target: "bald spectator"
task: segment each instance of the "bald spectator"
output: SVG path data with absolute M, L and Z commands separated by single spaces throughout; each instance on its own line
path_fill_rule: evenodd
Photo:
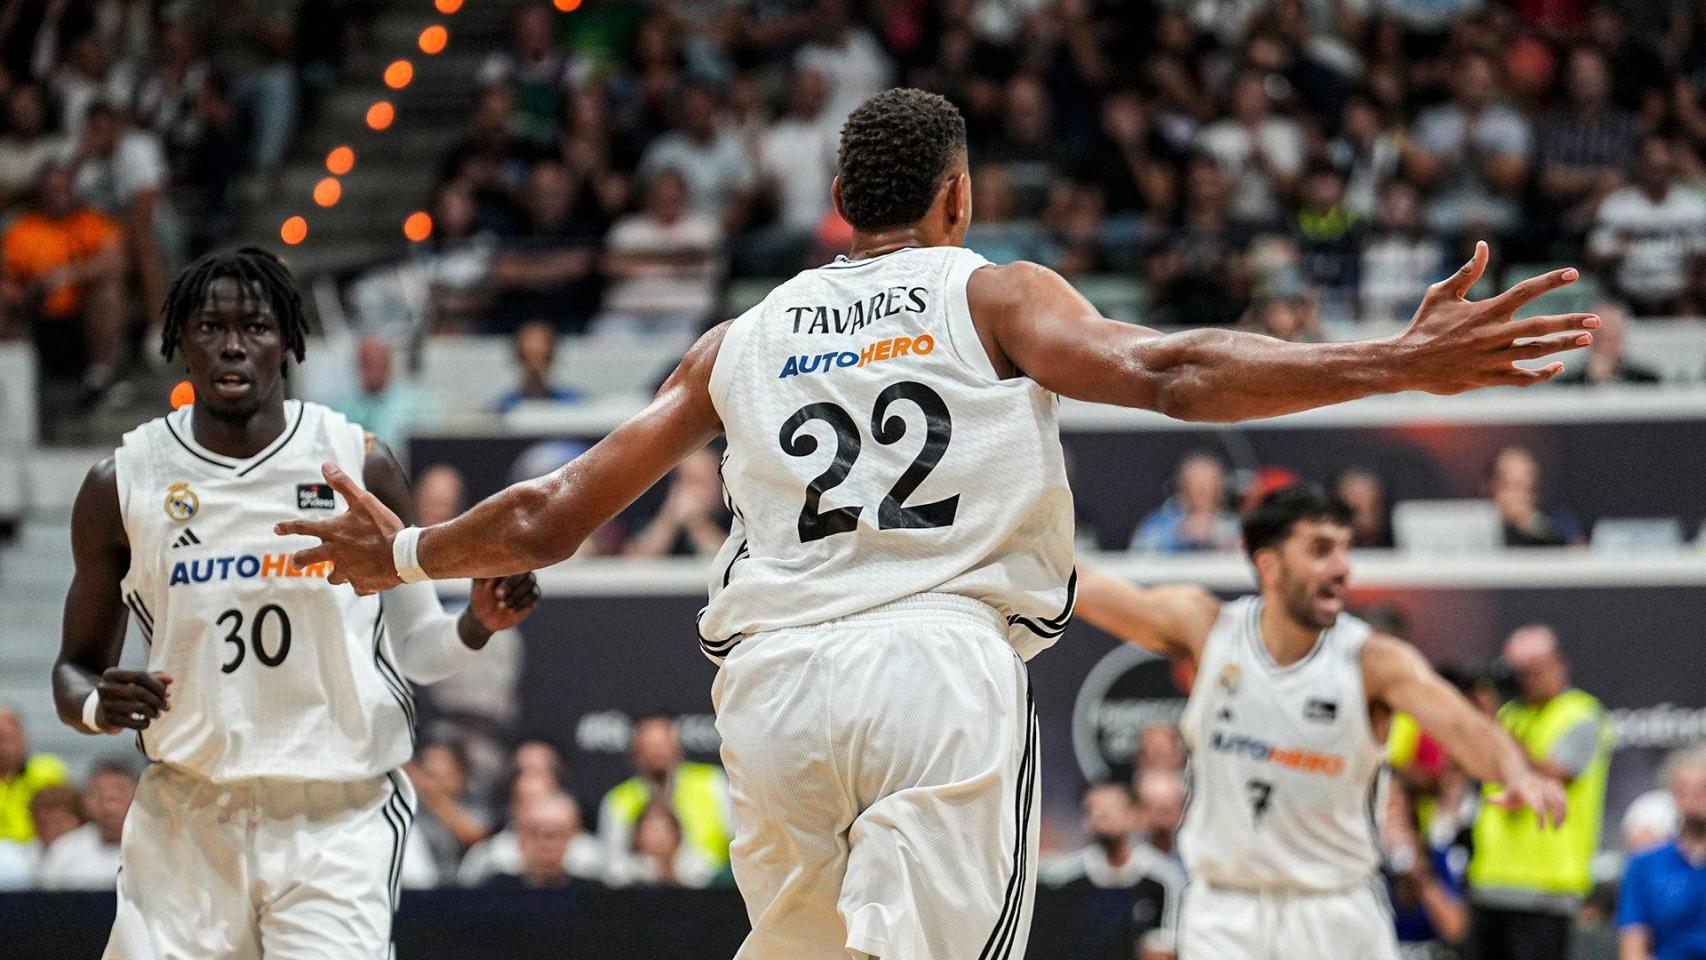
M 43 853 L 37 869 L 37 886 L 46 890 L 109 890 L 115 888 L 120 862 L 122 827 L 135 790 L 135 776 L 124 763 L 106 762 L 94 767 L 83 795 L 83 807 L 90 821 L 61 838 Z
M 356 358 L 359 389 L 331 401 L 328 405 L 363 427 L 400 457 L 406 455 L 408 436 L 416 428 L 430 424 L 435 406 L 411 384 L 397 377 L 392 348 L 388 341 L 376 335 L 368 335 L 358 344 Z
M 1695 960 L 1706 953 L 1706 854 L 1706 747 L 1696 746 L 1684 752 L 1670 763 L 1669 790 L 1681 822 L 1680 837 L 1631 859 L 1622 882 L 1618 915 L 1621 950 L 1619 960 Z
M 36 828 L 36 851 L 38 855 L 53 847 L 61 838 L 73 832 L 84 824 L 83 805 L 82 797 L 75 788 L 65 784 L 58 784 L 41 789 L 30 802 L 30 813 Z
M 666 556 L 714 556 L 721 547 L 728 534 L 730 519 L 723 502 L 723 492 L 718 457 L 709 449 L 702 449 L 689 456 L 674 471 L 662 506 L 649 523 L 627 543 L 623 551 L 626 556 L 640 558 Z
M 1178 845 L 1178 832 L 1182 826 L 1186 789 L 1182 772 L 1172 769 L 1153 768 L 1140 771 L 1135 778 L 1135 786 L 1137 829 L 1148 844 L 1183 869 L 1182 858 Z
M 1532 452 L 1521 446 L 1512 445 L 1500 449 L 1489 462 L 1487 473 L 1490 494 L 1503 524 L 1506 547 L 1536 547 L 1581 544 L 1584 538 L 1576 519 L 1566 511 L 1542 509 L 1540 500 L 1543 483 L 1539 465 Z
M 514 336 L 515 360 L 521 376 L 521 381 L 517 388 L 499 399 L 496 405 L 497 413 L 508 413 L 523 402 L 546 403 L 576 403 L 582 398 L 578 392 L 553 383 L 553 368 L 556 356 L 558 333 L 549 325 L 539 321 L 531 321 L 518 328 Z
M 481 886 L 501 875 L 519 879 L 498 882 L 525 886 L 521 879 L 528 867 L 524 860 L 521 837 L 522 823 L 530 824 L 534 831 L 531 841 L 532 871 L 537 879 L 548 879 L 555 873 L 541 860 L 543 848 L 556 849 L 560 840 L 559 868 L 569 876 L 584 880 L 601 880 L 605 871 L 603 851 L 598 841 L 585 833 L 578 805 L 551 777 L 536 771 L 519 774 L 512 784 L 508 823 L 505 828 L 469 849 L 457 873 L 457 882 L 464 887 Z M 569 814 L 566 827 L 561 816 L 565 800 Z
M 1493 802 L 1483 803 L 1474 823 L 1469 877 L 1473 909 L 1469 940 L 1472 956 L 1548 960 L 1569 956 L 1574 914 L 1592 887 L 1591 859 L 1597 854 L 1613 737 L 1607 718 L 1597 699 L 1571 686 L 1568 662 L 1559 649 L 1557 636 L 1549 626 L 1534 623 L 1512 632 L 1502 654 L 1514 675 L 1519 696 L 1499 709 L 1498 721 L 1527 752 L 1536 770 L 1565 784 L 1569 812 L 1562 824 L 1550 828 L 1529 810 L 1507 810 Z
M 1059 932 L 1071 945 L 1061 953 L 1086 960 L 1170 960 L 1174 955 L 1178 899 L 1184 887 L 1184 873 L 1172 860 L 1143 840 L 1131 792 L 1118 782 L 1093 785 L 1083 795 L 1084 828 L 1088 842 L 1080 849 L 1043 865 L 1038 879 L 1044 886 L 1076 892 L 1075 903 L 1088 914 Z M 1118 919 L 1107 921 L 1109 913 Z
M 0 336 L 10 328 L 28 333 L 34 341 L 42 368 L 51 377 L 80 378 L 85 389 L 81 401 L 89 404 L 101 398 L 116 380 L 125 328 L 123 293 L 126 255 L 118 224 L 75 198 L 69 169 L 50 165 L 38 177 L 33 204 L 0 233 Z
M 24 729 L 15 710 L 0 706 L 0 839 L 27 844 L 37 838 L 30 808 L 33 798 L 44 789 L 65 783 L 68 775 L 65 766 L 58 757 L 48 754 L 29 752 Z
M 1239 549 L 1242 537 L 1237 516 L 1228 509 L 1224 468 L 1218 459 L 1206 453 L 1192 453 L 1181 461 L 1175 474 L 1175 493 L 1163 506 L 1146 517 L 1133 535 L 1131 550 L 1145 553 L 1230 552 Z
M 574 802 L 564 793 L 550 793 L 524 804 L 518 811 L 513 826 L 517 855 L 516 870 L 496 873 L 483 884 L 490 889 L 527 889 L 534 890 L 563 889 L 586 882 L 570 873 L 567 866 L 570 846 L 580 833 L 580 817 Z

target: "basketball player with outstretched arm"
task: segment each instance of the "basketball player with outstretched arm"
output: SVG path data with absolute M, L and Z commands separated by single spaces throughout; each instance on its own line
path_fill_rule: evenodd
M 1351 540 L 1350 508 L 1314 487 L 1297 486 L 1270 493 L 1244 521 L 1245 545 L 1260 584 L 1260 593 L 1225 604 L 1196 586 L 1139 587 L 1086 570 L 1077 611 L 1088 623 L 1151 652 L 1192 662 L 1196 677 L 1180 726 L 1191 753 L 1189 797 L 1179 841 L 1190 881 L 1182 900 L 1177 933 L 1181 960 L 1260 960 L 1280 956 L 1398 960 L 1395 932 L 1380 875 L 1379 792 L 1385 722 L 1393 710 L 1411 714 L 1472 777 L 1502 786 L 1501 805 L 1527 807 L 1553 825 L 1566 813 L 1563 786 L 1534 769 L 1520 745 L 1437 674 L 1414 648 L 1344 612 Z
M 66 598 L 62 647 L 52 678 L 60 718 L 86 734 L 133 729 L 151 764 L 141 777 L 123 831 L 117 914 L 105 956 L 108 960 L 379 959 L 388 956 L 402 852 L 414 810 L 413 790 L 399 768 L 413 752 L 415 705 L 411 683 L 431 683 L 467 664 L 495 631 L 521 622 L 539 597 L 530 572 L 477 581 L 467 611 L 451 617 L 425 583 L 363 598 L 328 583 L 329 562 L 298 566 L 271 528 L 282 518 L 336 514 L 348 501 L 320 478 L 321 463 L 338 463 L 347 484 L 401 517 L 412 513 L 405 475 L 389 451 L 339 414 L 318 405 L 284 398 L 286 356 L 303 357 L 306 326 L 300 297 L 285 266 L 269 252 L 250 248 L 199 259 L 174 282 L 165 310 L 162 351 L 186 364 L 196 402 L 129 432 L 114 455 L 94 465 L 76 499 L 72 523 L 75 575 Z M 134 616 L 147 646 L 146 671 L 119 669 L 128 616 Z
M 335 561 L 334 578 L 366 594 L 430 578 L 500 575 L 558 561 L 685 457 L 722 433 L 728 438 L 723 475 L 734 527 L 710 574 L 711 600 L 698 621 L 704 652 L 721 666 L 712 691 L 736 815 L 731 859 L 752 923 L 744 960 L 843 960 L 849 952 L 900 960 L 1005 960 L 1025 953 L 1036 862 L 1037 739 L 1024 662 L 1064 632 L 1075 596 L 1072 510 L 1055 415 L 1059 396 L 1144 408 L 1199 421 L 1264 417 L 1399 389 L 1451 393 L 1487 385 L 1544 382 L 1562 365 L 1524 371 L 1512 362 L 1586 345 L 1597 320 L 1586 314 L 1512 320 L 1517 307 L 1575 277 L 1561 269 L 1480 303 L 1462 299 L 1486 266 L 1486 250 L 1433 290 L 1403 334 L 1375 342 L 1305 345 L 1214 329 L 1166 336 L 1103 318 L 1057 274 L 1028 262 L 997 267 L 962 246 L 971 215 L 964 119 L 943 97 L 901 88 L 871 97 L 844 124 L 833 203 L 855 230 L 850 254 L 785 282 L 749 311 L 702 336 L 648 407 L 561 471 L 510 487 L 442 526 L 412 529 L 332 465 L 326 477 L 357 506 L 332 522 L 290 521 L 280 532 L 322 539 L 300 562 Z

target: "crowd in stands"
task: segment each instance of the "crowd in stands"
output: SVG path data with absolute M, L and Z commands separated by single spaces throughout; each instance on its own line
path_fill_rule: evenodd
M 1597 269 L 1601 289 L 1637 316 L 1698 315 L 1706 250 L 1706 111 L 1700 104 L 1706 20 L 1679 3 L 1674 18 L 1639 16 L 1641 5 L 1575 0 L 1560 3 L 1424 2 L 973 0 L 936 4 L 812 0 L 756 5 L 728 1 L 690 7 L 618 4 L 565 16 L 540 3 L 517 13 L 511 49 L 491 57 L 465 135 L 443 155 L 432 205 L 438 225 L 427 267 L 435 329 L 508 332 L 529 321 L 630 336 L 697 329 L 716 317 L 724 277 L 786 275 L 841 252 L 850 233 L 828 199 L 841 120 L 867 95 L 897 83 L 938 90 L 967 115 L 976 212 L 968 244 L 995 260 L 1034 259 L 1071 275 L 1102 272 L 1135 281 L 1146 291 L 1146 319 L 1158 325 L 1242 324 L 1287 337 L 1322 337 L 1324 324 L 1407 320 L 1424 287 L 1482 238 L 1494 241 L 1499 263 L 1569 261 Z

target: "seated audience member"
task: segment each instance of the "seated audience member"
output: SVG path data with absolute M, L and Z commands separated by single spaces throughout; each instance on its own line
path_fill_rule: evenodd
M 997 264 L 1026 260 L 1047 264 L 1055 262 L 1055 253 L 1038 221 L 1019 219 L 1016 192 L 1011 173 L 1003 166 L 987 164 L 979 167 L 972 179 L 974 222 L 968 227 L 966 245 Z
M 1147 725 L 1140 731 L 1138 744 L 1133 763 L 1134 773 L 1156 770 L 1182 772 L 1186 765 L 1186 753 L 1178 727 L 1173 723 L 1155 722 Z
M 1466 858 L 1452 855 L 1450 850 L 1427 844 L 1419 833 L 1414 811 L 1403 786 L 1395 784 L 1389 786 L 1381 834 L 1384 856 L 1382 869 L 1400 943 L 1410 950 L 1412 944 L 1425 949 L 1435 949 L 1438 944 L 1454 945 L 1463 942 L 1470 917 L 1464 896 Z
M 556 385 L 552 380 L 557 344 L 557 333 L 550 325 L 538 321 L 531 321 L 518 328 L 514 336 L 515 359 L 522 379 L 517 388 L 499 399 L 496 405 L 497 413 L 508 413 L 523 402 L 572 403 L 581 400 L 581 395 L 574 390 Z
M 43 169 L 60 157 L 64 149 L 64 139 L 47 131 L 47 109 L 42 88 L 34 83 L 19 83 L 6 94 L 6 119 L 4 135 L 0 135 L 0 213 L 8 212 L 10 208 L 27 200 Z
M 1612 287 L 1637 316 L 1697 315 L 1702 306 L 1702 282 L 1706 277 L 1706 199 L 1677 181 L 1676 148 L 1662 136 L 1650 135 L 1643 139 L 1634 166 L 1634 182 L 1609 194 L 1600 204 L 1587 250 L 1591 260 L 1608 272 Z
M 65 784 L 56 784 L 42 789 L 30 800 L 29 811 L 36 828 L 35 851 L 38 856 L 50 848 L 60 839 L 76 830 L 84 824 L 82 797 L 75 788 Z
M 1224 468 L 1218 459 L 1206 453 L 1194 453 L 1185 457 L 1178 466 L 1175 478 L 1176 493 L 1142 521 L 1132 538 L 1131 550 L 1148 553 L 1178 553 L 1208 551 L 1230 552 L 1238 549 L 1242 541 L 1238 517 L 1227 508 Z
M 1640 130 L 1638 119 L 1611 100 L 1611 72 L 1604 51 L 1585 43 L 1570 51 L 1567 61 L 1566 102 L 1539 127 L 1538 191 L 1547 210 L 1565 236 L 1578 241 L 1591 225 L 1597 208 L 1605 196 L 1623 184 L 1630 155 L 1634 154 Z
M 123 283 L 125 272 L 124 246 L 117 223 L 75 199 L 68 169 L 49 165 L 38 178 L 33 204 L 0 233 L 0 334 L 8 327 L 25 331 L 34 339 L 44 372 L 50 376 L 82 379 L 85 403 L 97 400 L 115 383 L 126 324 Z
M 83 797 L 83 807 L 90 821 L 58 840 L 42 854 L 37 870 L 37 886 L 45 890 L 115 889 L 120 862 L 120 844 L 123 825 L 135 788 L 135 777 L 128 767 L 118 761 L 97 765 L 90 775 Z
M 1310 168 L 1303 182 L 1302 201 L 1293 219 L 1292 234 L 1299 251 L 1299 265 L 1304 279 L 1320 300 L 1322 312 L 1329 323 L 1343 323 L 1356 319 L 1355 306 L 1359 283 L 1360 260 L 1365 241 L 1364 223 L 1346 204 L 1346 179 L 1343 173 L 1329 164 L 1317 163 Z
M 491 265 L 490 279 L 499 296 L 486 332 L 506 333 L 533 319 L 548 318 L 564 332 L 581 332 L 598 305 L 600 281 L 597 271 L 598 249 L 607 225 L 588 184 L 577 182 L 562 162 L 547 160 L 534 165 L 521 191 L 522 227 L 503 236 Z
M 447 521 L 460 515 L 466 507 L 465 480 L 458 469 L 447 464 L 436 464 L 422 471 L 415 483 L 414 494 L 417 522 L 423 527 Z
M 1444 243 L 1423 225 L 1420 218 L 1421 202 L 1417 188 L 1408 181 L 1395 178 L 1380 186 L 1376 225 L 1363 244 L 1359 272 L 1359 300 L 1357 320 L 1374 323 L 1395 324 L 1408 322 L 1426 290 L 1442 273 L 1446 253 Z
M 416 760 L 404 767 L 418 793 L 417 817 L 411 830 L 425 840 L 438 876 L 453 875 L 464 853 L 475 844 L 487 838 L 491 832 L 488 813 L 471 802 L 468 792 L 467 756 L 458 743 L 447 742 L 430 743 L 421 749 Z
M 722 125 L 726 113 L 712 87 L 701 81 L 692 81 L 681 91 L 674 104 L 674 128 L 653 141 L 640 161 L 639 173 L 642 178 L 652 178 L 666 170 L 674 170 L 685 182 L 687 206 L 696 214 L 709 217 L 725 228 L 734 229 L 747 219 L 756 176 L 751 154 L 739 135 Z
M 1092 785 L 1083 796 L 1084 828 L 1089 842 L 1082 848 L 1043 865 L 1038 880 L 1045 886 L 1077 892 L 1074 922 L 1058 933 L 1071 944 L 1070 955 L 1083 960 L 1170 960 L 1174 955 L 1175 920 L 1185 875 L 1169 857 L 1142 840 L 1130 790 L 1119 782 Z
M 1638 795 L 1626 808 L 1620 824 L 1623 849 L 1626 856 L 1633 857 L 1665 845 L 1677 837 L 1681 828 L 1681 820 L 1668 784 Z
M 519 824 L 531 818 L 536 807 L 562 799 L 568 800 L 571 813 L 568 837 L 564 844 L 561 863 L 563 870 L 571 876 L 587 880 L 599 880 L 605 876 L 605 859 L 602 844 L 584 832 L 578 805 L 571 796 L 564 792 L 552 776 L 535 768 L 517 775 L 511 786 L 509 821 L 503 829 L 471 847 L 463 858 L 456 874 L 457 884 L 466 887 L 481 886 L 496 875 L 520 876 L 524 870 L 519 835 Z
M 1248 253 L 1251 237 L 1250 229 L 1230 219 L 1228 178 L 1212 156 L 1199 152 L 1188 158 L 1184 180 L 1184 197 L 1177 224 L 1170 230 L 1158 232 L 1148 251 L 1144 269 L 1152 294 L 1152 323 L 1158 326 L 1205 326 L 1234 324 L 1248 303 L 1251 281 Z
M 787 86 L 787 110 L 759 138 L 756 150 L 760 195 L 775 212 L 775 223 L 746 239 L 742 268 L 763 275 L 790 275 L 806 265 L 805 256 L 811 247 L 812 232 L 830 210 L 830 187 L 837 168 L 838 128 L 826 121 L 824 76 L 811 68 L 797 68 Z
M 1333 484 L 1334 494 L 1352 509 L 1352 522 L 1353 546 L 1359 548 L 1391 548 L 1394 544 L 1391 526 L 1391 509 L 1383 479 L 1371 469 L 1359 466 L 1346 469 L 1337 476 Z
M 1498 69 L 1489 52 L 1465 49 L 1455 60 L 1450 77 L 1453 99 L 1419 112 L 1404 153 L 1410 176 L 1433 191 L 1426 211 L 1431 227 L 1449 236 L 1482 232 L 1505 233 L 1518 227 L 1521 215 L 1518 191 L 1528 175 L 1532 157 L 1532 135 L 1527 117 L 1502 101 Z
M 363 427 L 400 456 L 406 454 L 408 438 L 413 429 L 430 424 L 435 416 L 436 408 L 425 394 L 406 381 L 397 379 L 395 373 L 392 346 L 380 336 L 367 336 L 357 347 L 358 390 L 333 398 L 328 405 Z
M 686 182 L 676 171 L 666 169 L 654 174 L 648 187 L 643 211 L 618 219 L 606 237 L 602 269 L 608 279 L 602 315 L 595 325 L 595 332 L 639 337 L 662 335 L 689 337 L 701 332 L 717 302 L 717 287 L 722 271 L 720 253 L 721 231 L 714 218 L 688 209 Z
M 37 839 L 37 832 L 31 812 L 31 801 L 40 791 L 66 783 L 67 773 L 64 763 L 52 754 L 30 752 L 23 726 L 16 712 L 12 708 L 0 707 L 0 839 L 27 844 Z
M 702 888 L 709 885 L 716 870 L 696 849 L 684 842 L 681 822 L 665 801 L 652 801 L 641 813 L 633 828 L 630 851 L 610 862 L 607 878 L 612 887 L 644 886 Z
M 1178 846 L 1178 832 L 1182 826 L 1186 789 L 1182 773 L 1177 770 L 1156 767 L 1139 771 L 1134 778 L 1138 832 L 1148 845 L 1160 852 L 1183 871 L 1182 856 Z
M 658 798 L 664 799 L 680 824 L 688 845 L 716 870 L 727 864 L 732 814 L 727 777 L 718 765 L 685 761 L 674 720 L 667 715 L 655 714 L 639 718 L 634 725 L 631 750 L 635 776 L 611 789 L 600 805 L 599 834 L 612 863 L 634 851 L 632 837 L 641 813 Z
M 65 157 L 73 172 L 74 189 L 80 198 L 121 225 L 132 270 L 138 281 L 151 331 L 157 331 L 159 314 L 165 300 L 167 270 L 183 259 L 182 227 L 170 202 L 170 173 L 162 146 L 155 134 L 131 125 L 127 113 L 99 101 L 88 109 L 81 139 Z
M 1631 383 L 1650 384 L 1659 382 L 1661 378 L 1655 371 L 1626 359 L 1623 352 L 1626 331 L 1623 307 L 1613 302 L 1602 302 L 1594 309 L 1601 321 L 1600 327 L 1595 331 L 1585 364 L 1556 378 L 1556 382 L 1562 384 L 1594 386 L 1615 383 Z
M 1540 502 L 1542 480 L 1538 463 L 1530 451 L 1520 446 L 1511 445 L 1500 449 L 1489 463 L 1487 473 L 1490 493 L 1504 526 L 1505 546 L 1510 547 L 1561 546 L 1583 543 L 1585 538 L 1575 518 L 1566 511 L 1541 509 Z
M 1620 960 L 1695 960 L 1706 955 L 1706 747 L 1694 747 L 1672 762 L 1669 784 L 1681 822 L 1681 833 L 1674 841 L 1633 858 L 1628 864 L 1622 883 L 1618 914 L 1621 953 Z
M 722 499 L 723 493 L 717 455 L 707 448 L 692 454 L 675 469 L 663 504 L 651 521 L 629 540 L 623 551 L 625 556 L 640 558 L 666 556 L 714 556 L 721 547 L 728 534 L 730 520 Z
M 550 793 L 521 806 L 512 825 L 517 854 L 516 870 L 497 872 L 485 880 L 483 885 L 490 889 L 563 889 L 589 882 L 570 873 L 568 866 L 570 846 L 580 831 L 579 815 L 572 800 L 563 793 Z

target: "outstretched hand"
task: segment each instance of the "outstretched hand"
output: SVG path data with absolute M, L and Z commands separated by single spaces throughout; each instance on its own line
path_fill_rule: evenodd
M 1560 361 L 1537 368 L 1519 367 L 1515 361 L 1536 359 L 1590 345 L 1600 321 L 1596 315 L 1580 313 L 1514 319 L 1514 312 L 1546 293 L 1574 282 L 1580 277 L 1577 268 L 1564 268 L 1528 279 L 1489 299 L 1471 302 L 1466 296 L 1485 271 L 1490 256 L 1486 242 L 1478 242 L 1472 259 L 1451 276 L 1429 287 L 1413 320 L 1396 341 L 1407 357 L 1404 373 L 1408 387 L 1436 394 L 1454 394 L 1481 387 L 1501 385 L 1527 386 L 1548 381 L 1565 369 Z
M 295 553 L 294 562 L 299 568 L 330 560 L 333 567 L 328 579 L 333 584 L 350 583 L 359 595 L 375 594 L 400 584 L 393 561 L 392 540 L 404 525 L 400 518 L 335 464 L 328 462 L 323 465 L 323 476 L 349 506 L 341 515 L 325 520 L 293 520 L 275 524 L 275 533 L 282 536 L 303 535 L 320 539 L 320 545 Z
M 1532 809 L 1545 827 L 1555 828 L 1561 825 L 1567 813 L 1567 801 L 1563 786 L 1555 779 L 1532 772 L 1503 785 L 1502 791 L 1490 795 L 1487 802 L 1503 810 Z

